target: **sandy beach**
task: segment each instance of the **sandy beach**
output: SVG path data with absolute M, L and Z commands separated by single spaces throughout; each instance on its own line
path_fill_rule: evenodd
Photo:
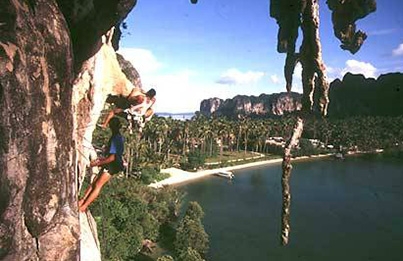
M 264 165 L 271 164 L 281 163 L 283 158 L 277 158 L 279 159 L 274 159 L 254 162 L 232 166 L 214 169 L 203 170 L 195 172 L 190 172 L 186 171 L 176 168 L 172 168 L 162 169 L 160 173 L 169 173 L 170 177 L 161 181 L 153 183 L 148 186 L 158 188 L 165 186 L 174 185 L 195 180 L 212 175 L 221 171 L 230 171 L 234 170 L 247 168 Z M 293 158 L 292 161 L 296 161 L 310 159 L 315 158 L 328 157 L 334 154 L 322 154 L 320 155 L 316 155 Z

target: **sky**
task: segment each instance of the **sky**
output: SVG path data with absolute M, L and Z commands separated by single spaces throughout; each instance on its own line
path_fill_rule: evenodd
M 157 91 L 155 112 L 185 113 L 199 111 L 201 100 L 216 97 L 223 99 L 232 98 L 237 95 L 255 95 L 285 92 L 285 81 L 283 75 L 285 55 L 276 52 L 278 27 L 275 20 L 269 16 L 269 0 L 199 0 L 197 4 L 191 4 L 189 0 L 139 0 L 125 21 L 127 27 L 123 32 L 118 52 L 133 64 L 139 73 L 145 90 L 153 88 Z M 339 40 L 334 36 L 331 20 L 331 13 L 326 4 L 326 0 L 319 0 L 320 8 L 320 35 L 323 59 L 326 66 L 329 82 L 337 78 L 341 79 L 346 72 L 359 73 L 376 79 L 379 75 L 391 72 L 403 72 L 403 0 L 377 0 L 377 11 L 358 21 L 357 28 L 366 32 L 368 37 L 358 53 L 354 55 L 341 49 Z M 301 75 L 301 67 L 297 66 L 294 76 L 293 91 L 302 93 Z

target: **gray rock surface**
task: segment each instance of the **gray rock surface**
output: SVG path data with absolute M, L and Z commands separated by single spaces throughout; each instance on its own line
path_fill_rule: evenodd
M 18 0 L 14 1 L 0 1 L 0 200 L 0 260 L 77 260 L 81 257 L 79 252 L 80 229 L 77 202 L 78 188 L 84 174 L 88 157 L 82 149 L 84 143 L 89 141 L 84 138 L 92 131 L 88 124 L 96 121 L 98 116 L 91 114 L 95 108 L 103 107 L 103 97 L 110 91 L 115 94 L 124 94 L 130 86 L 125 84 L 130 81 L 119 78 L 124 73 L 115 73 L 119 67 L 116 57 L 108 66 L 116 69 L 105 76 L 117 76 L 104 87 L 105 82 L 99 74 L 100 70 L 90 70 L 99 67 L 94 59 L 105 51 L 101 38 L 112 26 L 120 24 L 137 2 L 133 0 L 103 1 L 81 0 L 49 0 L 27 1 Z M 109 40 L 117 47 L 118 37 Z M 108 44 L 109 51 L 114 49 Z
M 268 94 L 262 94 L 259 96 L 252 96 L 238 95 L 230 99 L 225 100 L 217 98 L 212 98 L 203 100 L 200 105 L 200 112 L 206 116 L 225 116 L 231 118 L 236 118 L 240 115 L 257 116 L 279 116 L 301 109 L 301 94 L 293 92 L 289 93 L 283 92 L 285 93 L 279 93 L 267 95 Z

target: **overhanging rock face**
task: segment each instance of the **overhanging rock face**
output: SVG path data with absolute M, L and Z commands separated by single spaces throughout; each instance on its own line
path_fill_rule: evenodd
M 107 34 L 101 37 L 99 45 L 101 46 L 96 54 L 84 62 L 73 85 L 73 96 L 72 101 L 73 109 L 73 113 L 76 117 L 74 123 L 75 127 L 74 138 L 76 144 L 78 167 L 81 171 L 78 177 L 80 185 L 84 177 L 85 173 L 84 171 L 89 164 L 90 155 L 95 151 L 92 147 L 92 135 L 102 111 L 106 99 L 109 94 L 116 95 L 128 95 L 134 87 L 132 83 L 128 80 L 122 71 L 111 43 L 111 39 L 114 29 L 112 28 Z
M 102 68 L 115 67 L 118 61 L 105 63 L 103 58 L 98 58 L 110 52 L 112 42 L 117 43 L 118 38 L 104 37 L 102 42 L 101 37 L 113 26 L 119 24 L 136 4 L 136 0 L 96 1 L 84 0 L 62 1 L 45 0 L 31 1 L 0 1 L 0 200 L 0 260 L 78 260 L 80 256 L 80 226 L 77 208 L 77 191 L 85 169 L 84 153 L 80 155 L 84 139 L 91 130 L 90 124 L 96 120 L 90 113 L 98 110 L 103 104 L 103 97 L 108 90 L 114 93 L 125 93 L 130 86 L 125 79 L 118 85 L 120 74 L 108 83 L 96 76 L 102 76 Z M 84 81 L 82 72 L 88 72 L 88 82 Z M 83 61 L 87 61 L 88 67 L 83 66 Z M 83 126 L 83 131 L 79 131 L 79 126 Z
M 89 164 L 89 160 L 94 153 L 92 145 L 92 134 L 99 118 L 108 94 L 117 95 L 128 95 L 134 87 L 121 70 L 115 51 L 112 46 L 111 39 L 113 32 L 113 27 L 107 34 L 101 37 L 100 47 L 97 53 L 84 62 L 76 80 L 74 81 L 72 102 L 74 115 L 76 116 L 74 122 L 74 139 L 76 143 L 77 168 L 82 171 L 77 171 L 78 185 L 80 187 L 86 174 L 85 171 Z M 80 213 L 81 240 L 80 241 L 80 261 L 94 261 L 101 260 L 96 224 L 88 210 L 87 213 Z

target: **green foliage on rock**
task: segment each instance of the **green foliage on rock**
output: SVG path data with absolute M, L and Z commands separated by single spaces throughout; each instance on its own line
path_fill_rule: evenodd
M 159 261 L 174 261 L 173 257 L 169 255 L 165 255 L 160 257 L 156 260 Z
M 201 220 L 204 214 L 200 205 L 196 202 L 191 202 L 183 218 L 179 224 L 177 230 L 175 243 L 174 243 L 176 251 L 181 255 L 185 252 L 190 248 L 196 251 L 200 254 L 203 255 L 207 253 L 209 246 L 209 240 L 208 235 L 205 231 Z
M 91 208 L 97 224 L 103 260 L 132 260 L 136 254 L 140 252 L 143 240 L 148 239 L 153 241 L 157 241 L 161 235 L 159 233 L 161 225 L 169 222 L 173 219 L 179 207 L 181 196 L 178 191 L 169 188 L 158 190 L 142 185 L 137 181 L 131 178 L 113 178 L 104 188 L 98 199 L 94 202 Z
M 197 202 L 193 201 L 191 202 L 190 202 L 186 211 L 185 216 L 185 217 L 189 217 L 192 220 L 200 220 L 204 217 L 204 213 L 202 208 Z
M 179 261 L 203 261 L 206 259 L 203 259 L 199 253 L 196 250 L 189 247 L 187 250 L 182 252 L 179 256 Z

